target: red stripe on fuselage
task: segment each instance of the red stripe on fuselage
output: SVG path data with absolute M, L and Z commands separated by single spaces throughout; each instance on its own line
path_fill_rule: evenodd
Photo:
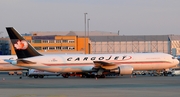
M 90 63 L 65 63 L 67 64 L 61 63 L 63 64 L 45 64 L 43 65 L 52 66 L 91 66 L 95 64 Z M 170 63 L 172 62 L 164 61 L 157 61 L 159 62 L 156 61 L 154 62 L 115 62 L 112 64 L 118 64 L 116 65 L 125 64 L 153 64 L 166 63 Z M 111 64 L 110 62 L 109 64 Z M 107 61 L 107 63 L 108 63 L 108 62 Z
M 43 65 L 52 66 L 93 66 L 95 64 L 91 63 L 68 63 L 66 64 L 45 64 Z
M 10 65 L 10 63 L 0 63 L 0 65 Z

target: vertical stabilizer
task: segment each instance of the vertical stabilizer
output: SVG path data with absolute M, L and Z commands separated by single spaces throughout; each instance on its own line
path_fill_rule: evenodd
M 11 42 L 12 42 L 12 46 L 13 46 L 15 51 L 18 58 L 18 59 L 32 57 L 37 56 L 41 56 L 41 54 L 35 50 L 35 48 L 28 43 L 13 27 L 6 27 L 6 29 L 10 38 Z

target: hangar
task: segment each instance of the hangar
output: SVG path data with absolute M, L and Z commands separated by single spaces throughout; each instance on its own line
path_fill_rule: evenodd
M 91 36 L 89 37 L 91 41 L 91 52 L 94 53 L 127 53 L 144 52 L 161 52 L 166 53 L 173 54 L 173 52 L 176 54 L 180 55 L 180 35 L 126 35 L 122 35 L 118 36 Z

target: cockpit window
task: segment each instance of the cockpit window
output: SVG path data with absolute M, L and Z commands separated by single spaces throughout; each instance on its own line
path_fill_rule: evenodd
M 172 59 L 177 59 L 174 57 L 172 57 Z

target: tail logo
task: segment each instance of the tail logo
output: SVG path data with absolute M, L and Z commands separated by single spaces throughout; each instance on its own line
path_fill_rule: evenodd
M 27 49 L 28 45 L 28 43 L 24 40 L 18 40 L 16 44 L 14 44 L 14 47 L 19 50 L 23 50 Z

